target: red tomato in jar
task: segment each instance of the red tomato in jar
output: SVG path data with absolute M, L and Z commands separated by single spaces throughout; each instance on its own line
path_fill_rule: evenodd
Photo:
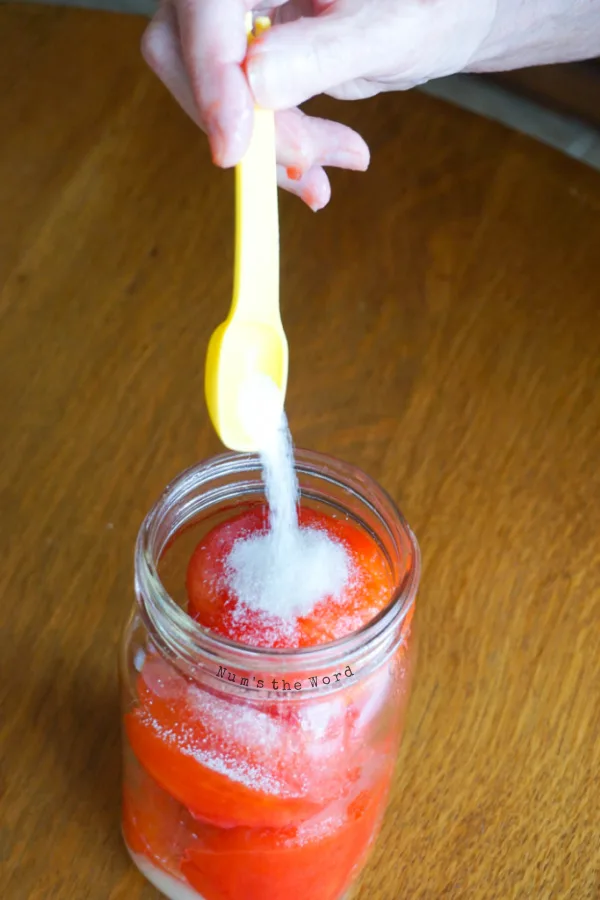
M 256 705 L 237 701 L 190 683 L 161 658 L 148 657 L 138 679 L 138 703 L 125 717 L 125 729 L 131 749 L 143 767 L 166 792 L 185 806 L 200 820 L 224 827 L 239 825 L 275 827 L 301 821 L 313 814 L 333 798 L 343 793 L 358 776 L 357 770 L 348 764 L 329 734 L 319 732 L 315 737 L 304 720 L 277 719 Z
M 186 878 L 205 900 L 287 900 L 304 897 L 314 900 L 337 900 L 348 887 L 361 867 L 378 830 L 389 785 L 389 772 L 385 777 L 361 792 L 348 804 L 335 804 L 333 808 L 299 826 L 279 829 L 259 829 L 237 828 L 213 833 L 208 837 L 195 843 L 187 852 L 181 867 Z

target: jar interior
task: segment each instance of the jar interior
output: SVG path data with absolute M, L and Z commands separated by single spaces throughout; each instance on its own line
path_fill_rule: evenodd
M 254 457 L 240 457 L 238 471 L 225 476 L 215 478 L 213 483 L 191 483 L 183 488 L 154 520 L 150 535 L 150 547 L 160 582 L 168 595 L 181 609 L 187 610 L 186 574 L 190 559 L 196 547 L 212 529 L 221 523 L 266 503 L 259 461 Z M 300 493 L 300 506 L 334 518 L 344 519 L 363 532 L 377 545 L 385 560 L 394 584 L 399 584 L 411 563 L 411 546 L 401 533 L 394 534 L 385 516 L 369 498 L 368 492 L 360 493 L 361 486 L 342 482 L 334 471 L 317 470 L 299 463 L 297 470 Z

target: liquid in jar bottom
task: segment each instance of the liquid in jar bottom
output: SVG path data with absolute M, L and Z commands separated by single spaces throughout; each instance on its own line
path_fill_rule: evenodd
M 131 850 L 126 841 L 124 841 L 129 856 L 141 874 L 162 894 L 169 900 L 205 900 L 202 896 L 192 888 L 169 875 L 159 868 L 151 864 L 146 857 Z

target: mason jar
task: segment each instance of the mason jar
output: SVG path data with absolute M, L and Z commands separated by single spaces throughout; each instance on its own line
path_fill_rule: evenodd
M 219 523 L 266 502 L 259 458 L 252 455 L 225 454 L 185 471 L 165 491 L 141 525 L 135 553 L 135 604 L 124 633 L 121 656 L 124 761 L 122 830 L 128 852 L 141 873 L 170 900 L 340 900 L 349 895 L 380 829 L 402 734 L 413 669 L 413 610 L 420 572 L 419 548 L 412 532 L 387 494 L 360 470 L 326 456 L 298 450 L 296 460 L 302 507 L 347 520 L 375 541 L 389 568 L 391 592 L 379 614 L 356 632 L 329 643 L 289 650 L 247 646 L 205 629 L 188 615 L 185 575 L 189 559 L 199 541 Z

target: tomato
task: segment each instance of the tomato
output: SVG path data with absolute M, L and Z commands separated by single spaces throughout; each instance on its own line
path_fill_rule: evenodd
M 266 713 L 244 702 L 240 704 L 191 684 L 162 659 L 148 657 L 138 679 L 138 705 L 125 716 L 125 728 L 131 749 L 141 764 L 160 786 L 201 820 L 225 827 L 242 824 L 274 827 L 300 821 L 317 811 L 333 791 L 339 793 L 346 780 L 346 772 L 320 767 L 325 780 L 314 784 L 311 792 L 305 774 L 308 764 L 304 746 L 298 743 L 296 731 L 285 721 L 278 722 Z
M 309 647 L 338 639 L 361 628 L 371 620 L 390 602 L 393 588 L 392 576 L 383 553 L 372 537 L 350 520 L 303 508 L 299 512 L 299 526 L 322 531 L 346 550 L 349 562 L 350 577 L 340 597 L 325 597 L 316 604 L 310 614 L 287 624 L 261 611 L 251 610 L 241 605 L 227 585 L 227 561 L 233 545 L 240 539 L 265 532 L 268 526 L 267 507 L 258 506 L 216 526 L 198 545 L 190 560 L 186 580 L 190 615 L 204 626 L 228 638 L 257 647 L 282 648 Z
M 185 855 L 181 867 L 183 874 L 205 900 L 287 900 L 304 897 L 314 900 L 337 900 L 347 888 L 360 868 L 378 828 L 389 781 L 387 773 L 375 786 L 358 794 L 351 803 L 320 815 L 299 826 L 275 830 L 239 828 L 214 833 L 193 843 Z

